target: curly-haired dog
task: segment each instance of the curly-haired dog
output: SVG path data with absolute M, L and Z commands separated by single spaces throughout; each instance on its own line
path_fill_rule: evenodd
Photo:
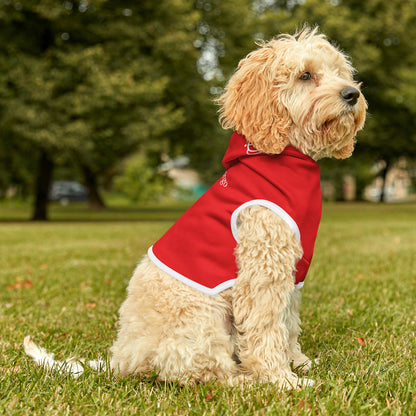
M 301 351 L 298 341 L 300 330 L 299 307 L 301 296 L 300 290 L 310 263 L 321 214 L 320 175 L 316 160 L 324 157 L 347 158 L 353 151 L 356 133 L 363 127 L 366 111 L 366 102 L 353 78 L 354 71 L 347 57 L 315 30 L 305 29 L 294 36 L 282 35 L 262 45 L 242 60 L 219 100 L 222 126 L 235 130 L 223 162 L 227 172 L 174 225 L 163 237 L 150 248 L 148 254 L 137 267 L 129 285 L 127 298 L 121 307 L 118 336 L 111 350 L 111 368 L 122 376 L 145 373 L 156 369 L 161 380 L 206 381 L 214 379 L 224 383 L 235 384 L 243 382 L 273 382 L 283 387 L 311 384 L 311 380 L 299 378 L 291 369 L 291 364 L 308 369 L 312 363 Z

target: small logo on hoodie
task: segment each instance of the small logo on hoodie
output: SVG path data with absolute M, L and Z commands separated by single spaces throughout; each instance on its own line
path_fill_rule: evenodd
M 262 153 L 256 149 L 255 148 L 250 142 L 246 142 L 248 143 L 243 146 L 246 147 L 246 154 L 249 155 L 256 155 Z
M 224 173 L 220 180 L 220 185 L 225 188 L 227 188 L 229 186 L 226 173 Z

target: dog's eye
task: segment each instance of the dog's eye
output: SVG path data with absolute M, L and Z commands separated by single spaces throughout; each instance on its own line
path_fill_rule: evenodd
M 307 81 L 311 79 L 312 77 L 310 73 L 309 72 L 305 72 L 298 78 L 303 81 Z

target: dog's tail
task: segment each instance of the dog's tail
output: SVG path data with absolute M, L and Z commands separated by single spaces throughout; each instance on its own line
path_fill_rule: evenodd
M 67 359 L 63 361 L 58 361 L 54 359 L 54 354 L 48 352 L 44 349 L 36 345 L 32 340 L 30 336 L 25 336 L 23 343 L 25 353 L 33 359 L 36 364 L 46 368 L 49 370 L 60 373 L 67 373 L 76 378 L 80 376 L 84 371 L 85 367 L 87 366 L 97 371 L 105 371 L 107 367 L 106 361 L 98 360 L 86 361 L 81 359 L 79 360 L 72 358 Z

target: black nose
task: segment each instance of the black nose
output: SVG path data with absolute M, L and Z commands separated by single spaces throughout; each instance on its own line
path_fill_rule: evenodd
M 343 100 L 349 104 L 349 105 L 354 106 L 357 102 L 360 95 L 360 93 L 356 88 L 350 87 L 345 87 L 345 88 L 341 90 L 340 94 Z

